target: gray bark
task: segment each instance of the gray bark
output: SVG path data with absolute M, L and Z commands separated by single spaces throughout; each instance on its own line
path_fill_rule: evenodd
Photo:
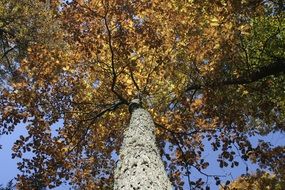
M 120 152 L 120 159 L 116 168 L 115 173 L 114 190 L 172 190 L 171 184 L 168 178 L 156 144 L 154 132 L 154 123 L 150 114 L 144 109 L 134 105 L 134 109 L 131 110 L 132 114 L 129 126 L 124 133 L 124 138 L 122 146 Z

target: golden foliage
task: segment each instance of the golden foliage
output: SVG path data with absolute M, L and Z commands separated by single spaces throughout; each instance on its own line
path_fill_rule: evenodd
M 269 173 L 263 172 L 258 172 L 258 173 L 244 177 L 241 177 L 236 180 L 230 184 L 228 189 L 231 190 L 281 190 L 285 188 L 285 184 L 284 181 L 280 181 L 277 177 Z
M 168 167 L 172 175 L 174 186 L 183 187 L 180 177 L 187 174 L 179 171 L 179 167 L 194 167 L 202 170 L 207 168 L 208 162 L 202 161 L 203 139 L 215 140 L 212 144 L 214 151 L 223 145 L 221 167 L 227 166 L 229 160 L 233 167 L 237 165 L 232 152 L 227 151 L 232 142 L 239 144 L 245 156 L 252 148 L 245 137 L 240 134 L 255 131 L 249 122 L 261 121 L 266 126 L 276 126 L 277 130 L 281 129 L 284 116 L 284 77 L 273 73 L 270 78 L 266 75 L 259 80 L 248 82 L 251 74 L 256 78 L 259 69 L 274 61 L 270 56 L 272 51 L 262 50 L 267 56 L 260 56 L 261 43 L 265 47 L 277 23 L 280 31 L 279 38 L 284 38 L 284 21 L 281 12 L 278 18 L 272 17 L 258 25 L 260 19 L 266 18 L 268 7 L 260 1 L 238 1 L 232 0 L 190 1 L 162 0 L 140 1 L 115 0 L 103 1 L 91 0 L 87 1 L 79 0 L 64 2 L 60 1 L 2 0 L 0 4 L 0 36 L 3 48 L 0 70 L 6 73 L 8 77 L 0 75 L 3 82 L 1 87 L 0 122 L 1 134 L 10 134 L 19 123 L 25 123 L 28 135 L 17 140 L 13 148 L 13 157 L 23 157 L 24 153 L 32 151 L 35 156 L 31 158 L 25 158 L 17 166 L 24 174 L 18 177 L 20 189 L 38 188 L 34 185 L 53 187 L 60 185 L 64 178 L 82 189 L 107 189 L 111 187 L 115 161 L 122 138 L 122 134 L 129 118 L 128 102 L 139 95 L 143 104 L 151 113 L 158 127 L 156 133 L 161 148 L 168 143 L 172 145 L 172 155 L 167 155 Z M 276 34 L 271 50 L 280 57 L 285 56 Z M 264 36 L 256 35 L 256 27 Z M 280 155 L 281 149 L 270 156 Z M 199 179 L 196 186 L 204 185 Z M 257 63 L 255 55 L 262 58 Z M 6 51 L 13 46 L 13 52 Z M 214 135 L 214 131 L 219 131 L 219 135 Z M 270 86 L 275 86 L 267 91 Z

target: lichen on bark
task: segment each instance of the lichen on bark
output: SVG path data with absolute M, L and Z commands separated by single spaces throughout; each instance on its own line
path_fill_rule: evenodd
M 133 107 L 135 109 L 130 109 L 132 114 L 130 124 L 126 130 L 124 134 L 124 138 L 122 146 L 120 152 L 120 156 L 119 160 L 118 165 L 115 171 L 115 175 L 114 190 L 136 190 L 140 189 L 142 190 L 146 189 L 153 190 L 172 190 L 171 184 L 169 180 L 165 171 L 163 163 L 160 156 L 159 151 L 156 145 L 154 130 L 154 123 L 150 114 L 144 109 L 137 105 L 136 106 L 137 102 L 134 102 Z

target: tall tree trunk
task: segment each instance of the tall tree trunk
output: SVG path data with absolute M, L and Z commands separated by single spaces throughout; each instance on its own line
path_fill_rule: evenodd
M 144 109 L 140 107 L 134 100 L 130 106 L 130 110 L 132 115 L 129 126 L 124 133 L 124 138 L 122 146 L 120 152 L 120 159 L 117 167 L 115 171 L 115 175 L 114 190 L 146 190 L 144 189 L 153 190 L 172 190 L 171 184 L 168 178 L 156 144 L 154 132 L 154 123 L 150 114 Z

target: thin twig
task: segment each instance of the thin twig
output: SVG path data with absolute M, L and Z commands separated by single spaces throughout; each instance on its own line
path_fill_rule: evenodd
M 176 132 L 170 129 L 169 129 L 162 125 L 156 122 L 154 122 L 156 126 L 157 126 L 170 133 L 172 133 L 176 135 L 180 135 L 189 136 L 199 133 L 212 132 L 216 132 L 216 130 L 214 129 L 207 129 L 197 130 L 190 132 Z

